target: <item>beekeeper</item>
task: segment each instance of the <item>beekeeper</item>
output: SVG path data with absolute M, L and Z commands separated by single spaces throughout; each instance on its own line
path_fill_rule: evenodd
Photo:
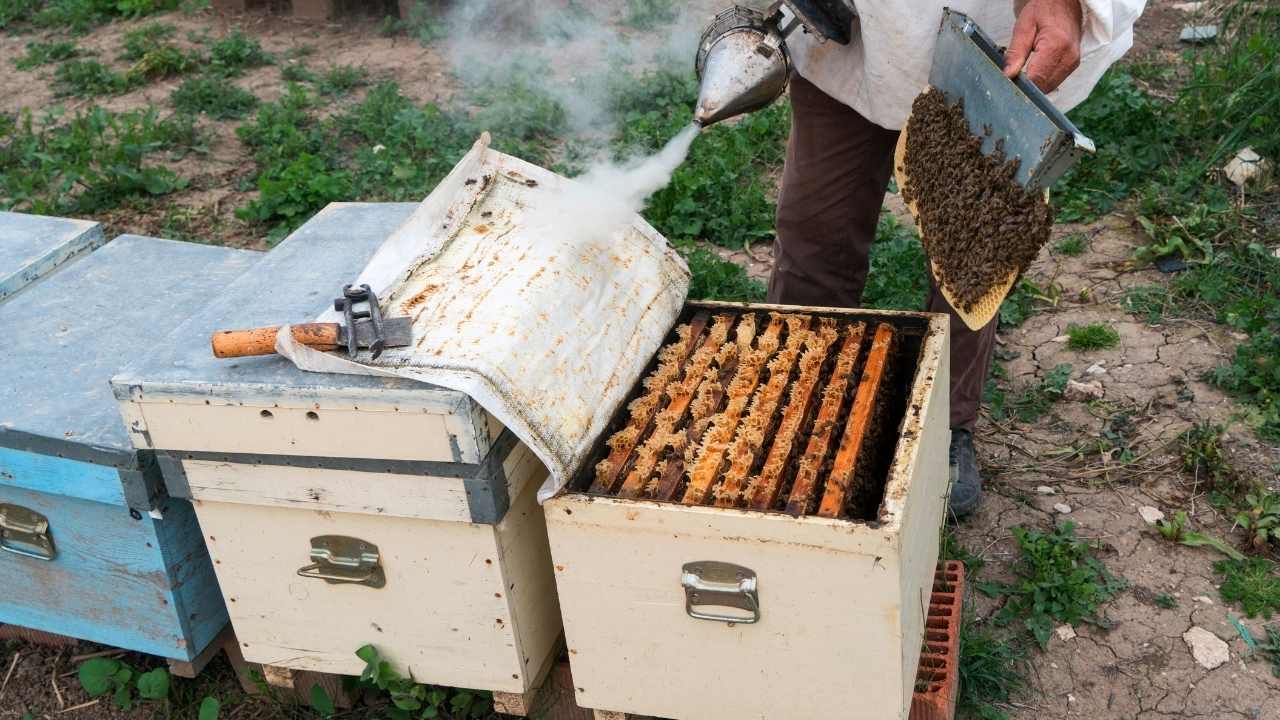
M 847 45 L 819 42 L 804 32 L 789 38 L 797 74 L 790 83 L 792 123 L 778 205 L 775 263 L 768 290 L 769 302 L 818 306 L 859 306 L 869 269 L 868 256 L 891 170 L 893 150 L 917 92 L 927 85 L 935 36 L 944 5 L 971 16 L 997 43 L 1008 44 L 1006 74 L 1025 73 L 1064 112 L 1085 99 L 1105 70 L 1131 47 L 1134 23 L 1146 0 L 856 0 L 861 32 Z M 956 517 L 970 514 L 981 502 L 982 484 L 971 438 L 995 344 L 997 320 L 974 332 L 954 314 L 931 276 L 927 310 L 951 313 L 950 468 L 952 483 L 950 506 Z

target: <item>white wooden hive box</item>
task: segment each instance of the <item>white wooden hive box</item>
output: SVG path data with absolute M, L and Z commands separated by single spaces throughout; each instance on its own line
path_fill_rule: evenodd
M 550 664 L 561 629 L 543 515 L 534 498 L 547 473 L 529 450 L 465 394 L 413 381 L 303 372 L 281 357 L 214 360 L 207 344 L 213 331 L 312 319 L 357 275 L 383 240 L 411 214 L 415 204 L 332 204 L 268 254 L 253 271 L 227 288 L 223 299 L 179 328 L 153 357 L 113 379 L 115 393 L 135 444 L 156 450 L 170 494 L 192 499 L 241 648 L 248 661 L 303 670 L 359 675 L 364 665 L 353 652 L 373 643 L 397 669 L 421 682 L 517 693 L 533 688 Z
M 690 493 L 692 470 L 677 493 L 661 501 L 666 475 L 656 471 L 639 496 L 619 497 L 590 464 L 544 507 L 578 702 L 582 707 L 684 720 L 835 718 L 878 720 L 907 718 L 922 644 L 948 489 L 949 402 L 948 339 L 945 315 L 703 303 L 692 303 L 680 322 L 695 323 L 695 313 L 752 312 L 761 319 L 757 345 L 773 310 L 830 317 L 843 324 L 864 323 L 868 337 L 882 322 L 893 326 L 895 342 L 884 354 L 898 370 L 884 386 L 891 396 L 877 468 L 875 492 L 865 517 L 821 516 L 822 492 L 803 498 L 813 509 L 799 516 L 786 511 L 786 489 L 755 509 L 746 509 L 753 495 L 709 494 L 689 505 L 679 500 L 679 492 Z M 836 457 L 836 437 L 856 406 L 855 389 L 848 388 L 827 458 Z M 612 433 L 633 420 L 624 404 L 611 426 Z M 593 462 L 619 450 L 604 441 L 592 456 Z M 780 421 L 765 433 L 765 446 L 782 436 Z M 875 350 L 865 350 L 854 377 L 865 370 Z M 726 483 L 732 468 L 727 459 L 716 473 Z M 840 463 L 829 459 L 820 468 L 824 474 Z M 806 442 L 819 433 L 808 431 L 799 436 Z M 648 391 L 636 386 L 632 399 Z

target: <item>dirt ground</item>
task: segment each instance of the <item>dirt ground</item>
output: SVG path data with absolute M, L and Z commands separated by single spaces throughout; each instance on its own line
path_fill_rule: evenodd
M 1019 524 L 1046 527 L 1066 519 L 1076 523 L 1078 535 L 1100 541 L 1106 566 L 1130 585 L 1103 608 L 1110 627 L 1081 626 L 1070 640 L 1054 635 L 1046 652 L 1032 654 L 1029 690 L 1010 713 L 1017 720 L 1220 718 L 1280 718 L 1280 681 L 1266 664 L 1248 656 L 1247 647 L 1229 618 L 1243 613 L 1222 603 L 1211 568 L 1216 553 L 1166 542 L 1139 516 L 1138 507 L 1153 506 L 1168 515 L 1185 509 L 1196 528 L 1224 537 L 1233 522 L 1208 503 L 1207 489 L 1182 473 L 1172 439 L 1205 419 L 1228 426 L 1224 449 L 1243 473 L 1280 488 L 1280 449 L 1260 444 L 1238 419 L 1238 406 L 1199 378 L 1228 357 L 1242 338 L 1215 324 L 1180 319 L 1149 326 L 1120 306 L 1125 289 L 1164 282 L 1158 271 L 1132 267 L 1133 250 L 1143 242 L 1129 218 L 1121 211 L 1087 225 L 1058 225 L 1048 246 L 1067 234 L 1083 233 L 1089 248 L 1076 258 L 1043 251 L 1026 276 L 1057 299 L 1017 328 L 1002 334 L 998 351 L 1013 385 L 1033 382 L 1062 362 L 1073 365 L 1072 380 L 1101 384 L 1103 403 L 1064 399 L 1035 423 L 999 422 L 984 414 L 975 435 L 986 478 L 986 500 L 977 514 L 956 529 L 961 543 L 984 559 L 983 579 L 1006 580 L 1018 551 L 1009 529 Z M 188 32 L 208 29 L 214 36 L 239 25 L 278 55 L 305 43 L 317 48 L 310 65 L 353 64 L 368 68 L 372 80 L 393 79 L 418 100 L 447 99 L 453 88 L 442 57 L 408 37 L 383 37 L 373 20 L 321 26 L 262 16 L 235 21 L 205 14 L 165 18 L 179 26 L 178 43 Z M 218 138 L 207 155 L 186 166 L 192 187 L 144 211 L 109 218 L 113 231 L 157 235 L 174 213 L 191 213 L 190 227 L 233 246 L 262 247 L 260 238 L 231 214 L 243 198 L 236 181 L 249 172 L 247 155 L 228 123 L 210 123 Z M 102 706 L 66 711 L 87 701 L 72 674 L 71 655 L 95 650 L 87 645 L 61 651 L 18 644 L 13 673 L 0 693 L 0 720 L 20 717 L 15 707 L 30 707 L 35 717 L 148 718 L 150 712 L 110 713 Z M 1196 17 L 1167 0 L 1152 0 L 1138 26 L 1136 45 L 1128 61 L 1174 61 L 1178 53 L 1177 32 Z M 13 71 L 11 61 L 33 37 L 0 34 L 0 66 L 8 70 L 0 111 L 52 104 L 49 66 L 30 72 Z M 1063 342 L 1068 325 L 1105 322 L 1120 333 L 1118 347 L 1077 353 Z M 1227 643 L 1231 660 L 1211 671 L 1198 664 L 1182 635 L 1197 626 Z M 1121 463 L 1116 450 L 1086 452 L 1116 413 L 1129 412 L 1125 436 L 1134 460 Z M 118 69 L 124 68 L 113 56 L 123 33 L 138 22 L 109 25 L 81 41 Z M 771 267 L 771 247 L 760 243 L 746 250 L 715 250 L 765 280 Z M 236 82 L 268 100 L 281 88 L 279 64 L 251 71 Z M 105 101 L 113 109 L 166 101 L 176 79 Z M 990 616 L 996 602 L 976 593 L 970 597 L 980 618 Z M 895 194 L 885 204 L 904 224 L 912 222 Z M 261 718 L 250 704 L 222 717 Z M 211 682 L 235 682 L 228 669 L 217 665 Z M 1164 610 L 1153 599 L 1164 592 L 1177 604 Z M 1259 637 L 1263 621 L 1241 619 Z M 358 102 L 359 91 L 341 102 Z
M 440 52 L 402 33 L 388 37 L 380 31 L 381 19 L 346 15 L 341 23 L 300 22 L 287 17 L 262 13 L 240 16 L 203 12 L 189 15 L 170 13 L 162 20 L 178 29 L 171 40 L 183 49 L 193 47 L 192 34 L 217 39 L 236 29 L 259 40 L 264 50 L 280 59 L 277 63 L 249 70 L 233 82 L 266 102 L 277 100 L 285 88 L 280 72 L 291 62 L 303 62 L 313 70 L 351 64 L 368 70 L 368 85 L 330 103 L 330 112 L 361 102 L 370 85 L 389 80 L 399 84 L 403 94 L 420 102 L 447 102 L 456 85 Z M 233 213 L 253 193 L 242 189 L 242 179 L 251 174 L 252 162 L 249 151 L 234 133 L 240 120 L 216 121 L 204 116 L 199 123 L 208 135 L 208 152 L 181 159 L 182 174 L 190 179 L 189 187 L 140 208 L 127 206 L 95 219 L 106 223 L 108 235 L 127 233 L 209 242 L 235 247 L 266 249 L 263 230 L 237 219 Z M 53 81 L 56 63 L 24 71 L 13 68 L 13 59 L 24 54 L 27 43 L 62 37 L 54 32 L 22 34 L 0 33 L 0 66 L 6 70 L 6 92 L 0 95 L 0 113 L 59 105 L 72 112 L 96 104 L 114 112 L 155 104 L 163 109 L 182 78 L 165 79 L 119 96 L 82 99 L 55 96 Z M 117 58 L 125 32 L 156 21 L 144 18 L 108 24 L 80 38 L 78 45 L 115 71 L 126 71 L 130 64 Z

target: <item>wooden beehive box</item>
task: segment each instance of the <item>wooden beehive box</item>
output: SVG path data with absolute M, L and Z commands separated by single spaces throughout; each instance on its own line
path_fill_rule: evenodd
M 0 327 L 5 328 L 5 352 L 0 355 L 0 549 L 0 622 L 97 642 L 189 662 L 227 625 L 227 615 L 189 502 L 164 496 L 152 454 L 135 448 L 121 423 L 108 379 L 139 352 L 147 352 L 181 321 L 253 264 L 259 253 L 124 235 L 27 286 L 0 303 Z M 99 235 L 97 228 L 48 218 L 17 220 L 10 215 L 0 218 L 0 228 L 20 223 L 39 230 L 31 242 L 47 249 L 60 228 L 80 238 Z M 63 250 L 37 253 L 38 258 L 73 255 L 74 241 L 51 244 Z M 23 241 L 25 234 L 3 238 L 6 244 Z
M 623 406 L 587 466 L 544 506 L 578 703 L 599 710 L 686 720 L 832 718 L 883 720 L 908 717 L 948 491 L 948 339 L 945 315 L 692 303 L 680 322 L 696 327 L 710 316 L 751 313 L 761 319 L 754 336 L 757 348 L 775 323 L 768 310 L 806 313 L 815 324 L 822 318 L 863 330 L 848 346 L 864 348 L 849 372 L 866 380 L 877 352 L 894 371 L 885 382 L 889 410 L 878 416 L 885 430 L 874 476 L 879 480 L 866 517 L 849 516 L 852 499 L 836 502 L 830 512 L 820 489 L 795 504 L 801 481 L 756 503 L 759 485 L 740 485 L 736 492 L 694 490 L 694 470 L 681 491 L 668 480 L 679 455 L 668 455 L 664 470 L 645 471 L 652 483 L 633 483 L 626 444 L 605 443 L 644 403 Z M 847 442 L 864 385 L 832 393 L 835 422 L 815 487 L 823 489 L 822 473 L 834 475 Z M 796 453 L 819 436 L 827 395 L 813 390 L 812 426 L 798 435 Z M 725 460 L 709 462 L 722 484 L 732 476 L 733 445 L 742 434 L 729 434 Z M 835 378 L 837 339 L 820 373 Z M 766 427 L 763 447 L 783 436 L 780 424 Z M 742 414 L 755 413 L 761 399 L 754 394 Z M 668 409 L 680 406 L 679 392 L 669 395 Z M 705 463 L 701 455 L 685 455 L 695 468 Z M 736 372 L 739 377 L 748 357 L 739 352 Z M 653 391 L 637 386 L 630 399 Z M 684 350 L 691 368 L 699 356 Z M 782 398 L 795 398 L 797 381 Z M 618 463 L 593 464 L 612 455 Z M 766 385 L 762 368 L 758 388 Z
M 534 688 L 549 667 L 561 631 L 543 517 L 534 497 L 547 472 L 532 454 L 467 395 L 408 380 L 303 372 L 279 356 L 220 361 L 211 356 L 208 337 L 216 330 L 311 320 L 361 271 L 374 251 L 412 212 L 414 204 L 334 204 L 316 216 L 225 291 L 223 299 L 179 328 L 155 355 L 112 381 L 133 439 L 158 453 L 170 494 L 192 498 L 244 656 L 248 661 L 302 670 L 358 675 L 365 664 L 353 653 L 364 644 L 374 644 L 399 671 L 422 682 L 517 693 Z

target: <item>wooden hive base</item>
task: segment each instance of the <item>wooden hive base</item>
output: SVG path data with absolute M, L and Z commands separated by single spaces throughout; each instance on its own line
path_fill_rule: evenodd
M 909 720 L 954 720 L 958 695 L 959 643 L 965 582 L 964 565 L 957 561 L 940 562 L 936 573 L 928 614 L 925 648 L 921 655 L 916 684 L 917 688 L 912 699 Z M 593 720 L 658 720 L 623 712 L 593 709 Z

